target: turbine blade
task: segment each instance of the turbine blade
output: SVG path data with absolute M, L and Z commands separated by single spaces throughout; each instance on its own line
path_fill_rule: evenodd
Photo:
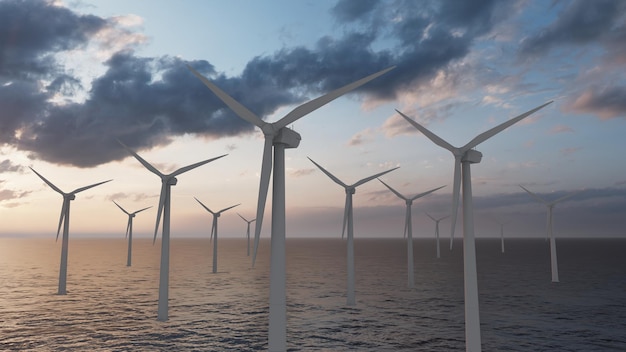
M 408 227 L 410 219 L 409 207 L 408 206 L 406 207 L 405 218 L 404 236 L 405 239 L 407 237 L 408 233 Z
M 55 241 L 58 241 L 59 233 L 60 235 L 61 228 L 65 219 L 67 204 L 69 201 L 70 200 L 66 200 L 64 196 L 64 198 L 58 225 L 58 228 Z
M 170 176 L 176 176 L 208 163 L 215 160 L 219 159 L 229 154 L 225 154 L 220 156 L 202 161 L 194 164 L 183 167 L 177 170 L 170 174 Z
M 240 204 L 233 205 L 229 207 L 223 209 L 217 212 L 220 213 L 221 213 L 228 210 L 240 205 L 242 203 L 238 203 Z
M 370 176 L 363 179 L 362 179 L 354 184 L 353 187 L 357 187 L 363 184 L 381 176 L 395 170 L 399 168 L 400 167 L 396 167 L 389 170 Z
M 314 161 L 309 157 L 307 157 L 310 161 L 316 165 L 319 169 L 336 183 L 344 187 L 348 187 L 348 185 L 347 185 L 340 180 Z
M 414 200 L 420 198 L 429 194 L 446 186 L 444 185 L 428 191 L 418 194 L 411 198 L 411 200 Z
M 156 241 L 158 230 L 160 224 L 161 216 L 164 210 L 165 200 L 167 189 L 167 185 L 166 181 L 162 182 L 162 186 L 160 194 L 160 196 L 157 213 L 154 236 L 153 241 L 153 246 Z
M 210 237 L 210 242 L 213 238 L 213 236 L 215 232 L 216 228 L 216 219 L 217 219 L 214 214 L 212 225 Z
M 521 185 L 519 185 L 522 189 L 526 191 L 527 193 L 537 200 L 537 201 L 546 205 L 548 205 L 548 202 L 540 197 L 534 193 L 530 191 Z
M 550 203 L 552 204 L 556 204 L 567 199 L 579 194 L 580 193 L 584 191 L 585 190 L 579 190 L 564 196 Z
M 397 112 L 406 120 L 421 132 L 428 138 L 437 145 L 452 152 L 457 149 L 453 146 L 424 127 L 398 110 L 394 110 Z
M 132 219 L 129 215 L 129 218 L 127 224 L 126 233 L 125 238 L 128 238 L 129 232 L 131 227 Z
M 408 200 L 408 198 L 407 198 L 394 189 L 383 181 L 379 179 L 378 180 L 384 185 L 398 197 L 404 200 Z
M 243 217 L 243 216 L 238 213 L 236 214 L 246 222 L 248 223 L 249 221 Z
M 524 113 L 501 124 L 479 135 L 473 139 L 471 141 L 461 148 L 464 152 L 476 146 L 486 140 L 497 134 L 507 128 L 539 110 L 552 103 L 554 101 L 550 101 L 542 105 Z
M 256 261 L 256 257 L 262 226 L 265 207 L 269 186 L 271 171 L 272 173 L 272 161 L 273 141 L 271 136 L 266 136 L 265 139 L 262 161 L 261 173 L 256 218 L 258 220 L 255 225 L 254 246 L 252 265 L 254 267 Z
M 62 191 L 57 187 L 45 178 L 40 174 L 35 171 L 32 167 L 29 167 L 30 169 L 55 191 L 63 195 L 65 193 Z
M 131 214 L 136 214 L 143 211 L 148 209 L 153 207 L 151 206 L 147 207 L 146 207 L 136 211 L 133 213 Z
M 450 215 L 446 215 L 446 216 L 440 218 L 436 221 L 441 221 L 449 217 L 450 217 Z
M 457 217 L 459 202 L 461 182 L 461 165 L 460 156 L 455 156 L 455 163 L 453 185 L 452 204 L 451 227 L 450 249 L 452 249 Z
M 83 191 L 97 186 L 111 181 L 113 180 L 106 180 L 108 181 L 104 181 L 94 184 L 90 185 L 73 190 L 75 191 L 70 192 L 70 194 L 75 194 Z
M 425 212 L 426 215 L 431 219 L 436 222 L 437 221 L 434 217 L 429 214 L 430 213 Z
M 195 197 L 193 198 L 206 210 L 212 214 L 215 215 L 217 214 L 215 213 L 211 210 Z
M 328 103 L 345 94 L 380 76 L 395 68 L 395 65 L 354 82 L 332 91 L 326 94 L 301 105 L 295 108 L 281 119 L 273 124 L 278 129 L 284 127 L 294 122 L 300 118 L 323 106 Z
M 113 200 L 113 203 L 121 210 L 126 214 L 128 215 L 132 215 L 129 213 L 124 209 L 117 203 Z
M 218 87 L 201 74 L 192 68 L 191 66 L 187 65 L 191 72 L 203 82 L 213 93 L 233 111 L 241 118 L 257 126 L 257 127 L 261 127 L 266 124 L 263 120 L 253 113 L 248 109 Z
M 349 196 L 350 195 L 346 194 L 346 198 L 344 208 L 344 212 L 342 230 L 342 239 L 344 239 L 347 223 L 348 212 L 349 202 Z
M 153 173 L 162 178 L 162 177 L 166 175 L 163 174 L 153 166 L 128 147 L 118 139 L 118 143 L 132 155 L 146 168 Z

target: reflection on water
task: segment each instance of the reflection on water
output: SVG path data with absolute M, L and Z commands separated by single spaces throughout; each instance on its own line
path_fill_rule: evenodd
M 70 241 L 68 272 L 68 296 L 56 296 L 60 248 L 52 239 L 0 239 L 0 350 L 33 351 L 251 351 L 267 349 L 269 241 L 261 242 L 256 268 L 251 269 L 245 240 L 220 238 L 218 274 L 211 274 L 211 247 L 208 239 L 172 239 L 169 322 L 156 322 L 160 242 L 153 246 L 150 239 L 134 240 L 133 267 L 126 267 L 126 242 L 122 239 L 74 239 Z M 415 240 L 415 289 L 407 289 L 405 241 L 401 240 L 355 239 L 357 306 L 349 308 L 345 305 L 345 242 L 337 239 L 288 239 L 287 247 L 288 348 L 292 351 L 464 351 L 464 330 L 462 245 L 459 241 L 453 252 L 442 250 L 442 259 L 436 259 L 434 240 Z M 483 350 L 491 351 L 626 351 L 626 240 L 559 240 L 560 284 L 551 284 L 548 246 L 543 240 L 508 240 L 506 254 L 500 254 L 499 240 L 477 240 L 477 250 Z

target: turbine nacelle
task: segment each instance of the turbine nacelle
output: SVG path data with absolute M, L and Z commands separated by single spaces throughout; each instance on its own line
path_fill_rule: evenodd
M 177 178 L 175 177 L 170 177 L 165 181 L 166 185 L 173 186 L 177 184 Z
M 64 197 L 65 199 L 70 200 L 75 200 L 76 197 L 75 194 L 71 193 L 73 194 L 65 194 Z
M 476 163 L 480 163 L 482 159 L 482 153 L 476 150 L 472 149 L 470 149 L 464 153 L 461 159 L 462 162 Z
M 354 187 L 345 187 L 345 193 L 348 194 L 355 194 L 356 188 Z
M 281 144 L 285 145 L 285 148 L 297 148 L 301 140 L 301 135 L 293 130 L 286 127 L 282 127 L 284 128 L 279 129 L 275 135 L 274 133 L 273 144 Z
M 405 201 L 407 206 L 411 206 L 413 201 L 412 199 L 406 199 L 406 201 Z

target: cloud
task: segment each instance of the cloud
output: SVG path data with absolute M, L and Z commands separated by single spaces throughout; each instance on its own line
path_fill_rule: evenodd
M 574 131 L 571 127 L 564 125 L 556 125 L 550 130 L 550 134 L 556 134 L 563 133 L 574 132 Z
M 369 128 L 367 129 L 357 133 L 353 136 L 351 138 L 347 143 L 348 146 L 356 146 L 371 142 L 374 140 L 374 136 L 375 132 L 373 129 Z
M 317 170 L 313 168 L 306 168 L 304 169 L 289 170 L 289 176 L 294 177 L 301 177 L 309 175 L 315 172 Z
M 12 163 L 9 159 L 6 159 L 0 162 L 0 173 L 11 172 L 15 172 L 22 173 L 24 169 L 24 167 L 20 165 L 16 165 Z
M 581 94 L 573 101 L 568 103 L 565 107 L 566 111 L 577 113 L 589 113 L 594 114 L 605 120 L 620 117 L 626 118 L 626 86 L 613 86 L 601 87 L 593 86 Z
M 0 189 L 0 202 L 4 202 L 4 201 L 17 199 L 22 198 L 26 196 L 32 192 L 28 191 L 18 191 L 6 189 L 2 189 L 1 191 Z
M 560 150 L 560 154 L 563 156 L 568 156 L 573 154 L 581 150 L 581 148 L 575 147 L 567 147 L 569 148 L 564 148 Z

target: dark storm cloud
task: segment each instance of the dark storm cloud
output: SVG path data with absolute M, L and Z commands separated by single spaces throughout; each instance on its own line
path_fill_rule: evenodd
M 474 41 L 493 27 L 495 14 L 510 6 L 507 2 L 479 1 L 383 2 L 354 0 L 338 2 L 332 12 L 342 30 L 338 37 L 323 37 L 312 47 L 285 48 L 272 54 L 252 58 L 239 76 L 225 76 L 206 61 L 186 61 L 173 57 L 140 57 L 131 51 L 118 52 L 106 62 L 106 72 L 92 81 L 84 101 L 53 104 L 50 98 L 80 92 L 82 88 L 77 78 L 59 68 L 54 59 L 54 54 L 86 45 L 98 31 L 115 25 L 114 21 L 92 16 L 80 16 L 68 9 L 51 5 L 43 0 L 0 1 L 0 84 L 0 143 L 8 143 L 48 162 L 88 167 L 127 157 L 127 153 L 114 142 L 117 137 L 136 150 L 167 144 L 171 137 L 190 133 L 215 138 L 253 131 L 253 126 L 237 117 L 187 70 L 186 63 L 206 75 L 223 89 L 262 118 L 287 105 L 302 102 L 392 65 L 398 68 L 359 89 L 367 98 L 392 99 L 407 88 L 427 82 L 441 70 L 467 55 Z M 377 43 L 392 38 L 392 47 L 376 50 Z M 37 74 L 47 79 L 45 86 L 36 78 Z
M 592 87 L 583 93 L 572 102 L 566 106 L 566 110 L 579 113 L 592 113 L 597 115 L 604 119 L 608 119 L 618 117 L 626 117 L 626 87 L 622 86 L 610 86 L 608 87 Z
M 578 0 L 565 3 L 566 8 L 561 12 L 553 23 L 525 39 L 522 43 L 520 53 L 525 56 L 547 53 L 550 49 L 564 45 L 577 45 L 601 41 L 615 45 L 626 45 L 626 40 L 624 36 L 626 29 L 624 21 L 624 10 L 626 10 L 626 3 L 619 0 L 596 0 L 592 1 Z

